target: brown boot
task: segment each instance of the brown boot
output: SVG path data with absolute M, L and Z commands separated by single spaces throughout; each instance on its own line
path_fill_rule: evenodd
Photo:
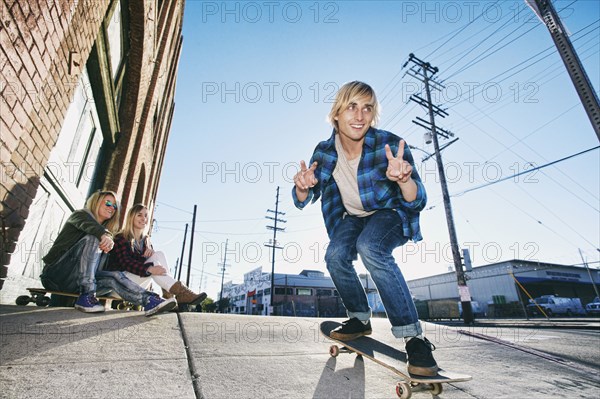
M 185 304 L 196 305 L 201 303 L 207 296 L 204 292 L 197 294 L 192 291 L 182 283 L 178 280 L 169 290 L 170 293 L 174 295 L 176 299 L 179 304 Z
M 164 299 L 168 299 L 173 297 L 173 294 L 172 294 L 168 291 L 163 288 L 161 288 L 162 292 L 162 296 Z

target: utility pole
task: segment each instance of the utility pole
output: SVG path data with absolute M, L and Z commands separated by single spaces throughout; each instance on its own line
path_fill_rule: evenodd
M 179 259 L 181 260 L 179 266 L 178 274 L 177 279 L 179 282 L 181 279 L 181 271 L 183 267 L 183 260 L 185 248 L 186 239 L 187 235 L 188 225 L 186 222 L 185 228 L 184 237 L 182 245 L 181 256 Z
M 458 284 L 458 288 L 462 309 L 464 324 L 470 324 L 474 322 L 470 295 L 466 276 L 464 272 L 454 223 L 450 199 L 439 143 L 438 136 L 441 136 L 446 139 L 454 136 L 454 134 L 446 130 L 437 127 L 435 123 L 435 114 L 441 117 L 445 117 L 449 114 L 438 106 L 434 105 L 431 100 L 431 85 L 436 89 L 444 88 L 441 84 L 431 79 L 438 71 L 438 67 L 432 67 L 430 64 L 419 59 L 411 53 L 408 61 L 403 65 L 406 66 L 410 61 L 414 64 L 407 73 L 411 76 L 423 82 L 425 86 L 426 99 L 416 95 L 411 96 L 411 100 L 428 109 L 429 121 L 423 119 L 418 117 L 414 123 L 428 130 L 426 136 L 429 140 L 429 134 L 434 146 L 434 150 L 441 186 L 446 217 L 449 234 L 454 266 Z
M 199 291 L 202 292 L 202 285 L 204 280 L 204 276 L 205 262 L 203 262 L 202 269 L 201 268 L 200 282 Z
M 186 284 L 189 288 L 190 284 L 190 277 L 191 273 L 192 257 L 193 250 L 194 234 L 196 217 L 197 209 L 197 205 L 194 205 L 193 217 L 192 222 L 192 226 L 190 238 L 190 244 L 189 257 L 187 275 L 186 282 Z
M 525 0 L 526 3 L 547 27 L 550 33 L 558 52 L 561 57 L 594 130 L 600 141 L 600 107 L 598 97 L 568 36 L 559 16 L 553 6 L 551 0 Z
M 581 249 L 579 249 L 579 252 L 582 259 L 582 261 L 586 269 L 591 282 L 595 292 L 596 296 L 596 297 L 600 297 L 600 294 L 596 285 L 593 277 L 590 270 L 587 262 L 584 258 Z
M 222 311 L 223 290 L 224 282 L 224 276 L 226 268 L 226 258 L 227 254 L 228 238 L 226 241 L 225 249 L 223 257 L 223 261 L 221 265 L 222 267 L 222 274 L 221 287 L 219 303 L 219 310 Z
M 264 244 L 264 246 L 272 248 L 272 261 L 271 280 L 270 303 L 271 308 L 273 309 L 274 287 L 274 279 L 275 257 L 275 249 L 284 249 L 277 245 L 276 235 L 278 231 L 285 231 L 285 228 L 277 227 L 278 223 L 286 223 L 287 221 L 279 218 L 279 215 L 285 215 L 285 212 L 278 212 L 279 196 L 279 192 L 280 188 L 278 185 L 276 192 L 275 210 L 268 209 L 267 212 L 274 213 L 274 217 L 268 216 L 264 217 L 268 219 L 273 220 L 273 226 L 266 226 L 268 230 L 273 230 L 273 238 L 268 244 Z

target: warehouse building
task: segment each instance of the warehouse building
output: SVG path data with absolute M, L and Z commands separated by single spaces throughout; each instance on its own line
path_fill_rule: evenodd
M 511 260 L 473 268 L 467 273 L 469 289 L 477 316 L 500 317 L 523 317 L 530 298 L 537 298 L 543 295 L 553 295 L 570 298 L 579 298 L 582 304 L 589 302 L 596 296 L 594 285 L 600 286 L 600 270 L 573 266 L 523 260 Z M 459 298 L 456 273 L 451 272 L 443 274 L 409 281 L 408 285 L 416 301 L 421 318 L 427 319 L 442 318 L 458 318 L 460 314 L 458 306 Z

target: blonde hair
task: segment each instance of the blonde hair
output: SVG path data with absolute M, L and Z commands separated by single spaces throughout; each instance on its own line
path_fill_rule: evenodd
M 371 97 L 373 104 L 373 119 L 370 126 L 375 126 L 379 120 L 379 106 L 375 92 L 368 84 L 358 81 L 353 81 L 345 84 L 339 89 L 334 103 L 328 116 L 328 122 L 338 131 L 338 123 L 335 117 L 339 115 L 341 111 L 347 108 L 350 103 L 357 98 L 362 97 Z
M 119 227 L 120 210 L 120 206 L 118 202 L 116 193 L 112 191 L 106 190 L 98 190 L 88 198 L 85 205 L 86 209 L 90 211 L 95 219 L 98 220 L 99 218 L 98 214 L 98 210 L 100 206 L 104 206 L 104 199 L 109 195 L 113 196 L 115 200 L 117 207 L 111 218 L 107 220 L 102 223 L 106 228 L 109 231 L 114 235 L 118 231 Z
M 138 213 L 144 209 L 148 210 L 147 206 L 141 203 L 133 205 L 129 210 L 126 215 L 124 225 L 122 229 L 120 230 L 118 234 L 124 236 L 130 243 L 133 250 L 136 237 L 135 236 L 133 224 L 135 217 Z

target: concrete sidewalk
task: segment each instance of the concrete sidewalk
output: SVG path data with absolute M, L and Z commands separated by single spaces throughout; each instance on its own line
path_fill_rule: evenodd
M 1 305 L 0 310 L 0 398 L 334 398 L 394 398 L 397 379 L 393 373 L 365 358 L 344 354 L 332 359 L 328 353 L 330 342 L 319 335 L 318 326 L 321 319 L 250 316 L 191 313 L 172 313 L 146 318 L 142 312 L 110 311 L 103 314 L 83 314 L 72 309 L 25 307 Z M 445 385 L 441 398 L 513 398 L 597 397 L 600 390 L 598 370 L 575 366 L 459 333 L 457 327 L 424 323 L 428 338 L 437 346 L 435 358 L 444 369 L 473 375 L 473 381 Z M 391 339 L 387 319 L 373 319 L 374 338 Z M 430 393 L 416 392 L 413 398 L 430 398 Z

